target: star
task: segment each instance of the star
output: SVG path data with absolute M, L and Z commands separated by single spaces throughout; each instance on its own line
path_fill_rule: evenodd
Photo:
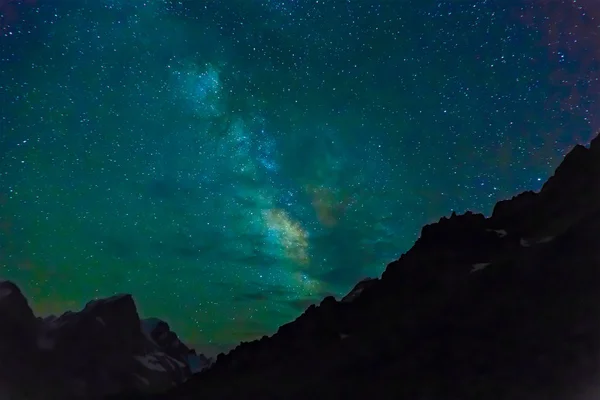
M 102 0 L 92 3 L 0 0 L 0 41 L 2 112 L 0 123 L 0 259 L 3 277 L 22 286 L 36 312 L 46 314 L 80 308 L 93 298 L 124 292 L 133 294 L 141 315 L 165 319 L 184 341 L 204 349 L 211 346 L 222 350 L 272 332 L 327 295 L 344 296 L 362 278 L 380 276 L 386 265 L 411 247 L 423 226 L 455 210 L 490 213 L 494 204 L 524 190 L 539 189 L 569 149 L 578 143 L 586 145 L 598 128 L 598 76 L 597 9 L 593 0 L 557 1 L 543 7 L 521 0 L 500 6 L 491 2 L 332 2 L 301 0 L 233 0 L 225 2 L 203 2 Z

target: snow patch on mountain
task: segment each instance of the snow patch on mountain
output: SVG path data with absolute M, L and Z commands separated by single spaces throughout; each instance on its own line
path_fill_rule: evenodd
M 479 271 L 484 269 L 490 265 L 492 264 L 489 262 L 485 262 L 487 263 L 477 263 L 472 265 L 471 273 Z
M 530 240 L 522 238 L 520 240 L 520 245 L 523 247 L 531 247 L 532 245 L 548 243 L 555 239 L 554 238 L 553 236 L 548 236 L 537 239 Z
M 146 378 L 137 374 L 133 374 L 133 376 L 142 382 L 147 386 L 150 386 L 150 381 Z
M 150 354 L 142 356 L 134 356 L 134 360 L 135 359 L 148 369 L 155 371 L 163 372 L 167 372 L 167 371 L 156 358 L 154 355 Z
M 495 229 L 497 230 L 491 229 L 486 229 L 486 231 L 491 232 L 495 232 L 499 238 L 502 238 L 507 236 L 508 234 L 506 230 L 502 229 Z

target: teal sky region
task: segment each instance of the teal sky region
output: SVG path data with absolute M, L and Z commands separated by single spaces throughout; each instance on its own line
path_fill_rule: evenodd
M 386 265 L 411 247 L 422 226 L 454 211 L 490 212 L 495 202 L 527 189 L 538 189 L 572 145 L 589 142 L 598 125 L 598 7 L 593 1 L 495 1 L 251 0 L 188 1 L 156 0 L 0 0 L 0 278 L 13 280 L 23 288 L 36 312 L 46 314 L 81 308 L 88 300 L 121 292 L 133 293 L 142 316 L 162 317 L 188 343 L 210 354 L 272 332 L 327 295 L 343 296 L 361 278 L 380 275 Z

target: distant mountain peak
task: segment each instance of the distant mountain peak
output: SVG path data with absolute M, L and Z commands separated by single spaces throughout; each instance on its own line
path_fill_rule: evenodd
M 9 281 L 0 281 L 0 376 L 5 377 L 6 384 L 0 386 L 9 399 L 40 399 L 101 398 L 105 395 L 120 393 L 151 393 L 160 392 L 182 383 L 193 374 L 209 366 L 212 360 L 197 354 L 181 342 L 175 333 L 171 331 L 167 323 L 155 318 L 140 320 L 133 297 L 127 293 L 89 301 L 82 310 L 77 312 L 68 311 L 61 315 L 36 318 L 18 286 Z M 29 384 L 35 376 L 36 385 Z

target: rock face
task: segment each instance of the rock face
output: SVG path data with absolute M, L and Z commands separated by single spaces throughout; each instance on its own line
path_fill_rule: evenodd
M 166 394 L 152 398 L 173 400 L 196 399 L 332 399 L 355 398 L 428 400 L 508 399 L 515 400 L 584 399 L 600 398 L 600 138 L 596 138 L 588 148 L 577 146 L 567 156 L 539 193 L 528 192 L 497 204 L 491 217 L 470 213 L 443 218 L 437 223 L 424 227 L 414 247 L 388 266 L 380 279 L 361 282 L 341 302 L 329 296 L 318 306 L 311 306 L 296 320 L 282 327 L 271 337 L 240 345 L 227 355 L 220 355 L 214 365 Z
M 378 282 L 378 279 L 366 278 L 359 282 L 355 286 L 347 295 L 342 298 L 341 302 L 347 303 L 355 300 L 365 289 Z
M 89 302 L 80 312 L 67 312 L 58 317 L 36 318 L 19 288 L 13 282 L 1 281 L 0 289 L 0 399 L 45 399 L 101 399 L 110 394 L 121 393 L 145 393 L 162 392 L 184 381 L 192 375 L 191 361 L 196 354 L 184 345 L 162 320 L 150 325 L 147 320 L 140 321 L 134 301 L 130 295 L 120 295 Z M 201 370 L 205 365 L 196 361 L 195 370 Z

